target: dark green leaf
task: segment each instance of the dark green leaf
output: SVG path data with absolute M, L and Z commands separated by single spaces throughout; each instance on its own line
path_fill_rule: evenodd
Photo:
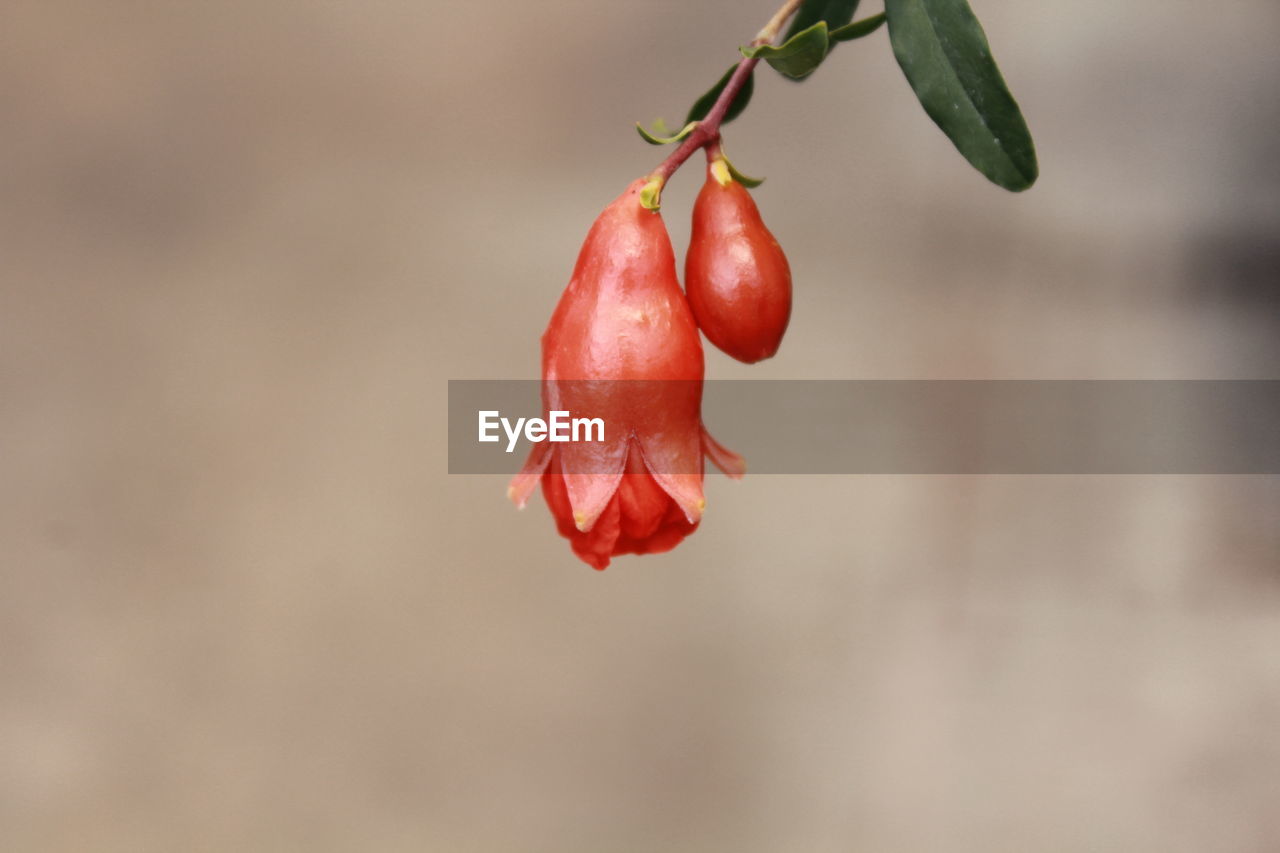
M 854 40 L 869 35 L 877 30 L 885 22 L 886 16 L 883 12 L 839 28 L 828 33 L 831 44 Z
M 691 108 L 686 119 L 686 123 L 702 120 L 709 112 L 737 68 L 737 63 L 729 68 L 716 84 L 706 93 L 697 100 Z M 745 109 L 751 98 L 753 91 L 753 77 L 748 77 L 742 88 L 731 103 L 722 121 L 722 125 L 726 124 L 738 116 Z
M 1039 174 L 1033 142 L 1017 104 L 1007 88 L 993 59 L 983 30 L 965 0 L 886 0 L 890 39 L 899 64 L 925 110 L 971 164 L 994 183 L 1013 192 L 1031 187 Z
M 637 123 L 636 128 L 644 140 L 654 145 L 665 145 L 680 141 L 689 135 L 696 126 L 696 122 L 690 122 L 680 131 L 675 134 L 671 134 L 662 121 L 659 119 L 654 122 L 654 128 L 652 132 Z
M 829 30 L 834 30 L 850 23 L 859 4 L 859 0 L 804 0 L 792 19 L 784 39 L 784 43 L 795 35 L 821 21 L 825 21 Z
M 798 80 L 805 77 L 818 67 L 826 56 L 828 48 L 827 23 L 820 21 L 811 27 L 798 33 L 779 46 L 766 45 L 751 47 L 744 47 L 740 49 L 744 56 L 762 58 L 781 74 L 792 79 Z

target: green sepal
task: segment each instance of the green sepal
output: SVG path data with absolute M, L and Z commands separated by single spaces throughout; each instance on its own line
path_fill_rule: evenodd
M 646 142 L 655 145 L 666 145 L 680 141 L 689 135 L 697 127 L 697 122 L 689 122 L 678 133 L 668 136 L 658 135 L 664 133 L 669 132 L 662 120 L 658 119 L 654 123 L 653 133 L 647 130 L 639 123 L 636 124 L 637 131 Z
M 701 121 L 709 112 L 738 66 L 735 64 L 728 69 L 711 89 L 695 101 L 686 118 L 686 123 Z M 748 76 L 743 86 L 730 105 L 721 123 L 726 124 L 741 114 L 748 104 L 753 93 L 754 83 L 753 76 Z
M 659 211 L 661 201 L 660 197 L 665 182 L 660 178 L 653 178 L 642 188 L 639 197 L 640 204 L 645 209 L 652 211 Z
M 724 162 L 730 174 L 734 180 L 748 188 L 754 188 L 759 186 L 764 182 L 765 178 L 755 178 L 745 175 L 736 169 L 736 168 L 726 155 L 721 150 L 720 157 Z
M 879 29 L 886 22 L 886 14 L 882 12 L 878 14 L 830 31 L 829 39 L 832 44 L 858 39 L 867 36 Z
M 826 57 L 829 44 L 827 22 L 820 21 L 812 26 L 796 34 L 780 45 L 764 45 L 740 47 L 741 54 L 749 58 L 762 58 L 782 75 L 794 80 L 800 80 L 812 73 Z
M 889 34 L 896 59 L 924 109 L 970 163 L 992 182 L 1010 191 L 1020 191 L 1032 186 L 1038 175 L 1038 166 L 1033 142 L 1024 119 L 991 54 L 983 29 L 965 0 L 885 0 Z

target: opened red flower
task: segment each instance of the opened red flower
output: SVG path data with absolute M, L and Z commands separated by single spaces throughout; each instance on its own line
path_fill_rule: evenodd
M 639 179 L 601 213 L 587 236 L 571 279 L 542 338 L 543 414 L 558 409 L 605 420 L 605 441 L 536 444 L 522 472 L 513 479 L 508 495 L 522 507 L 539 481 L 557 526 L 580 558 L 599 570 L 607 567 L 613 555 L 669 551 L 697 528 L 705 503 L 702 486 L 704 453 L 730 476 L 741 476 L 744 461 L 715 442 L 702 425 L 700 412 L 704 363 L 697 327 L 677 279 L 673 249 L 660 215 L 639 203 L 646 179 Z

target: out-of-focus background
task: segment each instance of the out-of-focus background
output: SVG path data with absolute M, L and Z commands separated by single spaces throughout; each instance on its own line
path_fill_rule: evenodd
M 601 575 L 573 559 L 538 500 L 521 514 L 506 504 L 503 479 L 446 474 L 446 379 L 536 377 L 539 336 L 594 214 L 663 155 L 638 140 L 631 122 L 679 118 L 772 12 L 775 0 L 532 3 L 17 0 L 0 11 L 0 747 L 0 847 L 7 851 L 714 851 L 1275 851 L 1280 838 L 1280 482 L 1270 477 L 750 477 L 738 484 L 712 478 L 703 528 L 671 555 L 620 559 Z M 1280 378 L 1280 9 L 1273 0 L 1045 4 L 973 0 L 1039 146 L 1042 179 L 1015 196 L 986 184 L 928 121 L 895 66 L 885 33 L 845 46 L 801 87 L 761 69 L 753 106 L 726 134 L 736 164 L 770 180 L 754 195 L 792 262 L 798 294 L 788 339 L 774 361 L 749 369 L 711 351 L 708 375 L 726 378 Z M 700 171 L 678 175 L 663 205 L 679 253 Z M 731 446 L 733 424 L 711 425 Z

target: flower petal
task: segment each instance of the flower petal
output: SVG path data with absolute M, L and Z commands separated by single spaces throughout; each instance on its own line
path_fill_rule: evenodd
M 631 539 L 645 539 L 656 531 L 672 505 L 672 499 L 657 483 L 646 469 L 638 447 L 633 447 L 628 456 L 626 470 L 618 489 L 617 496 L 619 505 L 622 534 Z
M 597 570 L 604 570 L 609 565 L 620 534 L 620 512 L 618 500 L 610 500 L 589 531 L 583 532 L 575 529 L 569 537 L 571 548 L 577 556 Z
M 684 436 L 669 434 L 644 434 L 637 437 L 646 467 L 657 483 L 679 506 L 690 523 L 698 523 L 706 504 L 702 488 L 703 472 L 702 450 L 699 437 L 696 431 Z
M 562 443 L 557 454 L 564 477 L 575 525 L 581 531 L 590 530 L 617 490 L 626 462 L 630 440 L 626 434 L 616 434 L 601 442 L 587 441 Z
M 632 538 L 626 535 L 625 528 L 614 546 L 614 554 L 648 554 L 665 552 L 674 548 L 687 536 L 694 532 L 698 526 L 698 522 L 689 522 L 681 509 L 675 502 L 668 498 L 666 502 L 667 512 L 654 532 L 643 538 Z
M 582 531 L 575 525 L 566 483 L 557 454 L 542 481 L 544 499 L 556 522 L 558 532 L 569 541 L 572 549 L 577 556 L 599 571 L 608 566 L 620 533 L 619 508 L 617 499 L 609 501 L 599 518 L 589 531 Z
M 734 479 L 741 479 L 746 471 L 746 463 L 745 459 L 717 442 L 702 425 L 701 430 L 702 447 L 706 455 L 724 474 Z
M 551 464 L 542 480 L 542 489 L 544 498 L 562 536 L 570 539 L 578 532 L 573 522 L 572 512 L 564 479 L 561 471 L 558 457 L 553 457 Z
M 534 443 L 530 454 L 520 472 L 512 479 L 507 491 L 508 498 L 514 502 L 518 508 L 523 509 L 530 495 L 537 485 L 551 459 L 553 447 L 549 442 Z

